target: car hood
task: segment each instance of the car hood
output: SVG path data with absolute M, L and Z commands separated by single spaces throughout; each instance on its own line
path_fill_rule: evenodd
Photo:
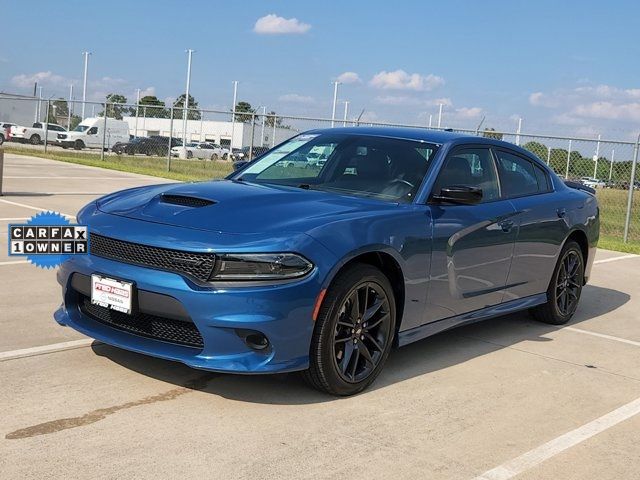
M 298 188 L 223 180 L 199 183 L 167 184 L 136 188 L 114 193 L 98 200 L 96 208 L 105 213 L 157 223 L 214 232 L 243 234 L 275 232 L 306 232 L 320 226 L 347 219 L 392 212 L 398 205 L 373 199 L 361 198 Z M 167 202 L 177 195 L 178 201 L 205 200 L 213 203 L 203 206 L 187 206 Z

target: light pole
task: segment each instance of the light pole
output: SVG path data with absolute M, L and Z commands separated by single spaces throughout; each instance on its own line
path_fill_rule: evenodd
M 443 104 L 441 102 L 439 105 L 439 112 L 438 117 L 437 128 L 441 128 L 441 124 L 443 108 Z
M 518 121 L 517 133 L 516 138 L 515 144 L 519 146 L 520 144 L 520 136 L 522 124 L 522 118 L 519 118 Z
M 261 137 L 260 146 L 262 147 L 264 144 L 264 133 L 266 118 L 266 106 L 262 106 L 263 114 L 261 130 Z
M 91 52 L 85 51 L 84 53 L 83 51 L 84 61 L 83 87 L 82 105 L 81 116 L 81 120 L 84 120 L 85 116 L 86 93 L 87 89 L 87 83 L 88 67 L 89 55 L 91 55 Z
M 140 92 L 141 92 L 140 88 L 136 88 L 136 105 L 135 118 L 134 137 L 137 137 L 138 129 L 139 106 L 140 102 Z
M 233 141 L 234 137 L 235 119 L 235 115 L 237 99 L 237 93 L 238 81 L 233 81 L 233 94 L 232 115 L 231 136 L 230 140 L 229 149 L 229 158 L 233 157 Z
M 71 121 L 72 113 L 73 92 L 73 84 L 70 85 L 69 95 L 69 99 L 67 107 L 68 113 L 68 118 L 67 130 L 70 130 Z
M 350 102 L 345 100 L 344 103 L 344 113 L 343 122 L 343 126 L 346 127 L 348 114 L 348 106 Z
M 431 114 L 429 115 L 428 128 L 432 128 L 432 119 L 433 115 Z
M 188 53 L 187 77 L 186 84 L 186 90 L 184 104 L 183 129 L 183 149 L 187 143 L 187 132 L 186 134 L 187 126 L 188 107 L 191 75 L 192 55 L 195 50 L 189 49 L 185 51 Z M 184 150 L 185 154 L 186 156 L 186 150 Z
M 594 157 L 594 170 L 593 179 L 597 178 L 597 171 L 599 154 L 600 146 L 601 135 L 599 133 L 598 137 L 598 141 L 596 147 L 596 151 Z
M 331 127 L 333 128 L 335 125 L 335 119 L 337 103 L 338 89 L 338 85 L 341 83 L 337 80 L 333 82 L 334 86 L 334 92 L 333 101 Z

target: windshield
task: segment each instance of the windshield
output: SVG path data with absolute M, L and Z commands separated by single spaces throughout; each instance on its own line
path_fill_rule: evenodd
M 326 133 L 322 134 L 302 134 L 275 148 L 231 178 L 256 183 L 266 183 L 327 191 L 344 194 L 371 197 L 393 202 L 408 203 L 412 201 L 426 173 L 437 146 L 426 142 L 364 135 Z
M 90 126 L 80 124 L 72 131 L 79 132 L 83 132 L 90 128 L 88 127 Z

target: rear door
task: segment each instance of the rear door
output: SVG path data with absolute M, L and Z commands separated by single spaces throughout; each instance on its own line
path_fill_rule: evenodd
M 546 292 L 561 247 L 568 230 L 564 216 L 568 208 L 553 191 L 551 179 L 543 166 L 525 156 L 506 148 L 495 148 L 495 153 L 503 194 L 513 205 L 516 212 L 515 217 L 517 232 L 512 265 L 507 282 L 504 301 L 508 301 Z
M 499 304 L 502 300 L 511 262 L 515 239 L 514 216 L 515 210 L 511 202 L 502 197 L 494 160 L 489 146 L 467 147 L 452 150 L 445 161 L 431 193 L 437 195 L 442 187 L 460 185 L 482 188 L 483 194 L 481 203 L 469 205 L 438 203 L 430 202 L 433 221 L 431 269 L 425 323 Z

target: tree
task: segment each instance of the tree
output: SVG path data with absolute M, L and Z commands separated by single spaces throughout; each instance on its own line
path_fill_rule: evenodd
M 265 126 L 269 127 L 273 127 L 274 125 L 274 119 L 275 121 L 275 126 L 277 127 L 281 127 L 282 125 L 282 121 L 283 121 L 282 117 L 278 117 L 275 111 L 270 111 L 264 119 Z
M 246 123 L 251 121 L 252 117 L 256 110 L 252 107 L 250 103 L 241 101 L 236 104 L 235 113 L 235 121 Z
M 187 106 L 188 111 L 187 116 L 187 120 L 201 120 L 201 112 L 198 108 L 198 103 L 190 94 Z M 185 94 L 181 94 L 173 103 L 174 111 L 174 118 L 179 119 L 184 119 Z
M 493 128 L 486 128 L 483 132 L 483 137 L 488 138 L 496 139 L 498 140 L 502 140 L 503 138 L 503 134 L 498 132 Z
M 523 148 L 529 151 L 535 155 L 539 158 L 546 162 L 548 155 L 548 150 L 547 146 L 539 142 L 531 141 L 522 145 Z
M 126 106 L 127 99 L 124 95 L 113 93 L 111 93 L 106 96 L 106 102 L 107 117 L 121 120 L 124 115 L 130 115 L 131 111 L 130 107 Z M 99 116 L 104 116 L 104 110 L 97 115 Z
M 158 97 L 151 95 L 141 97 L 139 105 L 139 116 L 145 116 L 151 118 L 169 118 L 169 113 L 165 106 L 165 103 L 157 98 Z

